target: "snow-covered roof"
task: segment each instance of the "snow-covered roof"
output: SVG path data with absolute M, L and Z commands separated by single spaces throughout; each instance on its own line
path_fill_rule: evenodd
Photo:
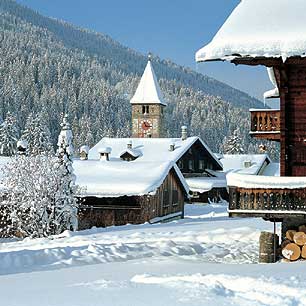
M 133 150 L 137 150 L 142 155 L 133 162 L 134 163 L 146 161 L 146 162 L 163 161 L 170 161 L 177 162 L 180 157 L 189 150 L 190 147 L 198 140 L 203 146 L 210 155 L 220 169 L 222 169 L 222 165 L 209 148 L 199 137 L 188 137 L 185 141 L 180 138 L 111 138 L 105 137 L 98 143 L 89 151 L 89 159 L 99 159 L 98 149 L 101 147 L 109 147 L 113 150 L 110 155 L 110 159 L 119 159 L 121 154 L 126 149 L 126 145 L 130 140 L 132 143 Z M 170 152 L 170 144 L 175 144 L 175 150 Z
M 110 154 L 112 150 L 111 147 L 105 146 L 105 147 L 103 146 L 101 147 L 100 147 L 97 149 L 98 153 L 103 154 Z
M 225 188 L 227 187 L 227 183 L 225 175 L 223 173 L 223 177 L 194 177 L 186 178 L 186 181 L 188 185 L 190 190 L 195 192 L 199 192 L 201 193 L 206 192 L 214 188 Z
M 243 188 L 252 188 L 257 189 L 255 188 L 264 189 L 262 188 L 271 189 L 293 189 L 306 188 L 306 177 L 299 177 L 265 176 L 243 175 L 236 173 L 229 173 L 227 177 L 228 186 L 235 186 Z
M 80 153 L 84 152 L 84 153 L 88 154 L 89 150 L 89 146 L 85 145 L 81 146 L 81 147 L 79 151 Z
M 21 139 L 19 140 L 18 140 L 17 144 L 17 148 L 20 148 L 18 147 L 22 148 L 27 149 L 28 145 L 28 143 L 25 139 Z
M 124 154 L 128 154 L 135 158 L 136 158 L 142 155 L 141 151 L 139 150 L 138 150 L 131 148 L 126 148 L 128 149 L 124 149 L 119 156 L 122 157 Z
M 149 60 L 142 76 L 140 82 L 136 91 L 130 102 L 132 103 L 130 104 L 159 104 L 166 105 L 166 103 L 164 99 L 159 85 L 154 71 L 152 65 L 151 60 Z
M 180 171 L 174 162 L 170 161 L 161 162 L 157 161 L 153 161 L 149 162 L 145 161 L 135 163 L 114 159 L 109 161 L 91 160 L 82 161 L 80 160 L 74 160 L 73 166 L 76 177 L 76 184 L 83 188 L 84 188 L 84 196 L 109 197 L 132 196 L 138 196 L 150 194 L 154 194 L 158 187 L 161 185 L 171 169 L 175 171 L 187 195 L 189 191 L 188 186 Z
M 238 155 L 224 154 L 220 161 L 222 162 L 223 166 L 223 170 L 225 173 L 234 172 L 242 174 L 246 174 L 255 175 L 260 174 L 260 172 L 264 170 L 265 162 L 270 163 L 272 162 L 267 154 L 240 154 Z
M 305 56 L 306 48 L 306 0 L 242 0 L 234 10 L 210 43 L 201 49 L 196 54 L 196 61 L 223 60 L 231 60 L 242 57 L 258 57 L 275 58 L 282 57 L 284 61 L 287 57 L 298 56 Z

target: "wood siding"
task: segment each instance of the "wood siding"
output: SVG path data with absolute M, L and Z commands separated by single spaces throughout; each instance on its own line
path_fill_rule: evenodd
M 269 214 L 271 219 L 276 216 L 282 217 L 289 212 L 299 215 L 306 215 L 306 188 L 296 189 L 250 189 L 246 188 L 230 187 L 229 190 L 230 196 L 229 205 L 229 209 L 231 213 L 238 211 L 237 214 L 243 214 L 249 211 L 251 216 L 264 216 Z M 271 211 L 271 214 L 266 212 Z
M 280 140 L 280 111 L 262 109 L 264 110 L 257 110 L 255 111 L 251 110 L 251 127 L 250 136 L 260 139 L 264 139 L 278 141 Z
M 154 195 L 136 196 L 126 196 L 115 198 L 104 198 L 90 197 L 84 198 L 79 213 L 79 229 L 87 229 L 93 226 L 104 227 L 115 225 L 134 224 L 139 224 L 147 222 L 156 217 L 162 217 L 173 213 L 182 212 L 182 218 L 184 211 L 184 203 L 185 199 L 184 190 L 174 170 L 172 169 L 160 187 L 159 187 Z

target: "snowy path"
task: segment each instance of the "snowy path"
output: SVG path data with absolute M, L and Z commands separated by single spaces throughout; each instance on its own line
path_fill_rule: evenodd
M 153 225 L 127 226 L 86 231 L 75 234 L 67 233 L 61 238 L 52 240 L 46 239 L 0 243 L 0 281 L 1 305 L 34 305 L 108 305 L 114 306 L 127 305 L 254 305 L 306 305 L 304 274 L 306 270 L 303 263 L 290 264 L 258 265 L 257 261 L 259 232 L 264 229 L 272 230 L 272 224 L 257 219 L 230 219 L 226 217 L 225 207 L 220 205 L 211 206 L 187 206 L 186 219 L 164 224 Z

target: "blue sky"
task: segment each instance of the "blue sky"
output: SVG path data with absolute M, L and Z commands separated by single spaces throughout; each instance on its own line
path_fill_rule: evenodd
M 16 1 L 34 9 L 45 15 L 65 20 L 77 25 L 105 33 L 127 46 L 144 53 L 152 52 L 162 58 L 170 59 L 179 64 L 184 65 L 229 84 L 250 94 L 262 100 L 262 95 L 264 91 L 271 88 L 265 69 L 261 68 L 240 66 L 236 67 L 232 64 L 226 63 L 207 63 L 195 64 L 194 59 L 195 51 L 211 40 L 231 12 L 239 2 L 238 0 L 117 0 L 18 0 Z

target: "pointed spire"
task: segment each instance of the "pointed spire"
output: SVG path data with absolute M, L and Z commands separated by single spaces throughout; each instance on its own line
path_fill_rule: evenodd
M 131 104 L 159 104 L 166 105 L 166 102 L 165 102 L 159 85 L 154 71 L 152 66 L 151 59 L 152 57 L 150 53 L 148 55 L 148 62 L 141 79 L 137 89 L 136 92 L 131 100 Z

